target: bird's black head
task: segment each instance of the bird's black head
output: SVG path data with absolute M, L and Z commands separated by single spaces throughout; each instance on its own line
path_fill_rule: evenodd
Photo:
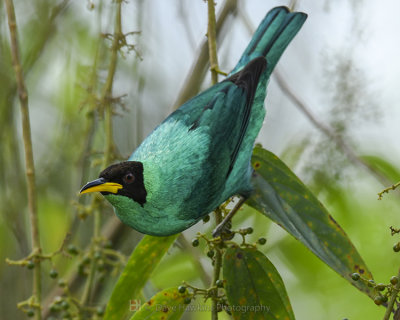
M 133 161 L 127 161 L 112 165 L 111 165 L 100 173 L 99 178 L 86 184 L 80 191 L 80 194 L 99 191 L 104 195 L 113 194 L 129 197 L 143 206 L 146 201 L 147 193 L 144 184 L 143 169 L 143 165 L 141 162 Z

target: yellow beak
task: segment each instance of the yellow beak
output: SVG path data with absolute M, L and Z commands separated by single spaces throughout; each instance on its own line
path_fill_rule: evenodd
M 80 193 L 81 194 L 95 192 L 108 192 L 116 194 L 118 190 L 123 188 L 124 187 L 120 184 L 111 182 L 106 182 L 105 178 L 100 178 L 93 181 L 89 182 L 84 186 L 81 188 Z

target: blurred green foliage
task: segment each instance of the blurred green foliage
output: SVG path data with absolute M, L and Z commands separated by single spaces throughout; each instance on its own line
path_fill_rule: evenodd
M 64 1 L 35 0 L 27 2 L 15 1 L 23 65 L 29 95 L 39 206 L 41 241 L 45 253 L 55 252 L 65 243 L 63 253 L 43 263 L 43 296 L 46 314 L 50 305 L 62 305 L 55 298 L 63 293 L 63 280 L 75 297 L 81 298 L 87 283 L 87 271 L 96 254 L 91 248 L 114 249 L 112 254 L 102 258 L 104 269 L 98 270 L 88 302 L 92 313 L 100 317 L 120 273 L 120 267 L 142 237 L 137 232 L 119 224 L 110 207 L 99 202 L 103 240 L 92 245 L 94 217 L 86 209 L 91 200 L 77 198 L 78 188 L 91 177 L 95 177 L 101 169 L 101 160 L 104 143 L 103 114 L 96 111 L 98 96 L 104 83 L 110 56 L 110 41 L 103 36 L 112 33 L 115 5 L 112 1 Z M 397 274 L 399 260 L 391 246 L 399 240 L 391 236 L 389 226 L 398 227 L 399 198 L 394 191 L 378 203 L 376 194 L 383 188 L 370 173 L 350 161 L 332 140 L 310 126 L 289 137 L 279 139 L 279 132 L 268 138 L 280 140 L 282 158 L 311 188 L 347 233 L 370 268 L 377 282 L 388 283 L 391 276 Z M 5 262 L 6 258 L 17 260 L 30 254 L 30 231 L 26 207 L 27 203 L 20 120 L 14 74 L 12 69 L 6 15 L 1 5 L 0 54 L 0 285 L 2 318 L 15 319 L 27 318 L 15 305 L 30 296 L 32 271 L 25 267 L 8 266 Z M 297 319 L 375 319 L 383 316 L 384 308 L 375 306 L 372 301 L 334 273 L 297 241 L 266 218 L 246 206 L 235 218 L 233 227 L 258 226 L 248 238 L 255 242 L 260 236 L 269 239 L 261 249 L 275 265 L 283 279 Z M 120 115 L 114 117 L 114 134 L 118 153 L 123 160 L 150 130 L 166 116 L 177 96 L 187 70 L 182 68 L 172 75 L 166 72 L 169 57 L 161 59 L 166 69 L 160 69 L 156 63 L 142 63 L 135 51 L 119 56 L 113 88 L 113 97 L 128 95 L 121 100 L 127 110 L 119 106 L 116 110 Z M 352 68 L 355 61 L 346 56 L 332 54 L 335 64 L 326 74 L 329 92 L 326 96 L 327 112 L 326 123 L 350 143 L 355 130 L 350 124 L 372 108 L 364 96 L 367 91 L 362 70 Z M 169 251 L 144 288 L 140 299 L 147 300 L 162 288 L 179 286 L 183 280 L 199 286 L 209 284 L 212 268 L 202 243 L 196 249 L 187 244 L 197 231 L 209 231 L 213 225 L 200 223 L 183 234 Z M 150 30 L 161 2 L 147 3 L 141 0 L 131 0 L 123 10 L 124 32 Z M 395 160 L 377 153 L 360 157 L 393 184 L 399 179 L 400 168 Z M 157 30 L 128 37 L 146 61 L 152 52 L 162 55 L 159 43 L 166 40 L 157 37 Z M 178 8 L 182 13 L 173 17 L 176 23 L 186 24 L 192 13 L 187 2 L 182 1 Z M 204 319 L 203 312 L 187 312 L 184 319 Z M 222 64 L 237 50 L 225 47 Z M 270 7 L 264 3 L 258 9 L 266 13 Z M 50 278 L 52 268 L 58 271 L 57 279 Z M 279 122 L 283 131 L 287 120 L 280 117 Z M 67 249 L 72 243 L 77 249 L 77 254 Z M 273 88 L 268 96 L 275 102 Z M 268 103 L 268 109 L 278 108 L 272 103 Z M 228 22 L 239 24 L 239 17 Z M 373 103 L 378 115 L 380 109 Z M 201 14 L 206 16 L 206 6 Z

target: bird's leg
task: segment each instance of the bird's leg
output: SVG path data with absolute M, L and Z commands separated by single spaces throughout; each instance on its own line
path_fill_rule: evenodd
M 245 197 L 241 196 L 238 203 L 235 206 L 225 217 L 222 221 L 223 222 L 219 223 L 213 231 L 212 233 L 213 237 L 218 237 L 224 230 L 226 226 L 226 225 L 232 218 L 235 214 L 241 207 L 247 199 L 247 197 Z

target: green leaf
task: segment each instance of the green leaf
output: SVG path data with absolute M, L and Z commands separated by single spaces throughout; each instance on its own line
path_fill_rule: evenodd
M 400 169 L 385 159 L 381 157 L 372 155 L 365 155 L 361 157 L 364 160 L 374 169 L 379 172 L 383 173 L 387 179 L 392 180 L 393 183 L 399 181 L 400 179 Z
M 354 282 L 351 278 L 351 274 L 357 272 L 372 280 L 372 276 L 358 252 L 344 231 L 312 193 L 286 165 L 274 154 L 257 146 L 253 151 L 252 165 L 256 172 L 253 178 L 254 194 L 246 203 L 273 220 L 305 245 L 323 261 L 360 290 L 373 298 L 373 292 L 366 284 L 361 281 Z
M 223 262 L 223 274 L 226 282 L 225 288 L 231 311 L 234 319 L 284 319 L 291 320 L 295 319 L 283 282 L 278 272 L 271 262 L 260 252 L 252 248 L 247 248 L 231 247 L 226 250 Z
M 187 307 L 187 303 L 186 305 L 183 300 L 189 296 L 187 291 L 184 293 L 179 293 L 177 287 L 166 289 L 159 292 L 143 305 L 141 307 L 131 318 L 130 320 L 139 320 L 143 319 L 150 320 L 179 320 Z
M 178 235 L 175 235 L 167 237 L 155 237 L 146 235 L 135 248 L 116 285 L 108 302 L 105 315 L 104 320 L 117 319 L 123 319 L 126 314 L 129 310 L 129 304 L 131 299 L 138 299 L 138 298 L 143 287 L 153 271 L 169 248 L 176 239 Z

